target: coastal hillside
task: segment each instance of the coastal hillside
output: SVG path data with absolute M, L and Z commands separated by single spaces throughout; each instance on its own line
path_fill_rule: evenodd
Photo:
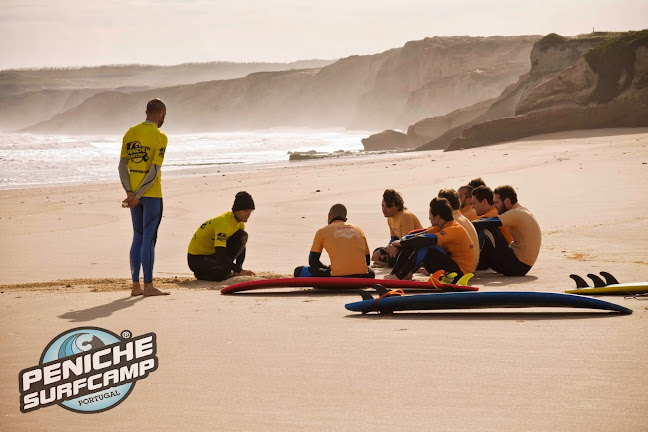
M 56 115 L 76 107 L 92 96 L 105 91 L 130 92 L 139 91 L 165 86 L 189 84 L 220 79 L 230 79 L 242 77 L 254 72 L 265 71 L 277 71 L 294 69 L 324 67 L 336 60 L 307 60 L 289 63 L 244 63 L 222 62 L 192 63 L 168 66 L 138 65 L 118 65 L 91 67 L 69 68 L 17 69 L 0 71 L 0 129 L 9 130 L 21 129 L 48 120 Z
M 648 127 L 648 29 L 636 32 L 614 33 L 597 33 L 566 38 L 552 33 L 538 41 L 531 52 L 531 69 L 529 73 L 521 76 L 515 85 L 510 86 L 481 113 L 477 109 L 475 117 L 459 125 L 455 126 L 421 146 L 420 150 L 435 149 L 455 150 L 481 146 L 541 134 L 568 130 L 623 127 Z
M 137 91 L 106 91 L 95 94 L 79 105 L 29 127 L 28 131 L 67 133 L 117 133 L 142 118 L 142 108 L 151 97 L 161 97 L 170 108 L 165 130 L 176 132 L 214 131 L 276 127 L 301 127 L 396 128 L 405 127 L 411 120 L 443 114 L 497 96 L 531 67 L 529 55 L 539 36 L 511 37 L 436 37 L 407 43 L 404 47 L 373 55 L 347 57 L 324 67 L 253 73 L 241 78 L 207 81 L 194 84 L 168 86 Z

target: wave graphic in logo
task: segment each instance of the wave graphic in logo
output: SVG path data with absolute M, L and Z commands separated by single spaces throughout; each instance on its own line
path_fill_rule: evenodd
M 40 364 L 61 359 L 122 341 L 116 334 L 104 329 L 89 327 L 75 329 L 60 335 L 45 349 L 41 358 Z M 82 413 L 93 413 L 107 410 L 115 406 L 125 399 L 132 390 L 135 384 L 131 382 L 94 393 L 88 394 L 78 398 L 60 402 L 60 406 L 72 411 Z

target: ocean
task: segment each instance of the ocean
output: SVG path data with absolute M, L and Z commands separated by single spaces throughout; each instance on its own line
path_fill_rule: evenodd
M 273 167 L 288 163 L 288 152 L 303 152 L 313 150 L 326 153 L 338 151 L 359 151 L 363 149 L 361 139 L 368 136 L 371 132 L 342 130 L 324 131 L 320 130 L 280 131 L 267 131 L 185 134 L 167 134 L 169 140 L 163 170 L 165 178 Z M 99 135 L 93 136 L 42 135 L 21 133 L 0 133 L 0 189 L 9 189 L 94 182 L 119 181 L 117 172 L 122 136 Z

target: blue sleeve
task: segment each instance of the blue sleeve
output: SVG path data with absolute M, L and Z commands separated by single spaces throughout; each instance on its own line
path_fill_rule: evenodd
M 499 217 L 492 217 L 494 218 L 482 219 L 476 220 L 472 222 L 474 227 L 478 231 L 502 226 L 502 223 Z
M 391 236 L 390 240 L 388 244 L 390 244 L 395 241 L 398 240 L 399 240 L 399 238 L 395 236 Z

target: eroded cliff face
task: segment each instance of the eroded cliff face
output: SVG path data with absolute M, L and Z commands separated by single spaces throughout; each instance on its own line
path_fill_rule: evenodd
M 538 42 L 531 53 L 532 67 L 529 75 L 523 76 L 508 95 L 502 95 L 484 115 L 455 129 L 452 136 L 440 137 L 425 144 L 422 148 L 445 148 L 451 150 L 474 147 L 546 133 L 577 129 L 648 126 L 648 30 L 616 34 L 603 34 L 566 38 L 551 34 Z M 492 111 L 496 108 L 500 109 L 496 117 Z
M 137 121 L 146 101 L 153 97 L 161 97 L 169 106 L 169 119 L 164 129 L 175 132 L 211 131 L 289 126 L 395 129 L 405 129 L 409 121 L 437 113 L 446 113 L 500 94 L 505 87 L 516 81 L 520 73 L 530 68 L 529 53 L 538 36 L 476 38 L 466 37 L 431 38 L 407 43 L 404 47 L 369 56 L 351 56 L 321 68 L 250 74 L 243 78 L 205 82 L 116 95 L 112 92 L 99 93 L 78 106 L 31 127 L 30 131 L 78 133 L 115 133 Z
M 516 81 L 520 74 L 527 72 L 530 67 L 529 53 L 538 36 L 521 36 L 517 37 L 436 37 L 407 43 L 398 53 L 386 61 L 377 73 L 374 86 L 359 100 L 355 123 L 364 127 L 390 126 L 401 128 L 422 118 L 440 115 L 498 96 L 505 87 Z

